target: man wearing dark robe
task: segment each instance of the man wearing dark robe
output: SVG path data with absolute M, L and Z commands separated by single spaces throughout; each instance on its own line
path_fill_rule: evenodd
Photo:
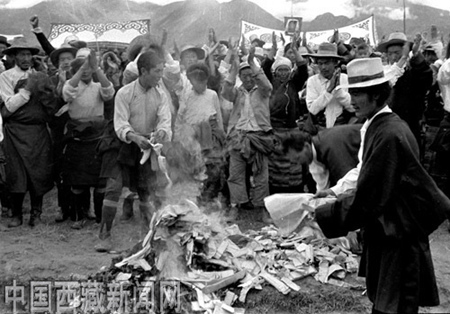
M 29 225 L 33 226 L 39 221 L 42 210 L 43 195 L 53 187 L 52 172 L 52 149 L 51 140 L 47 125 L 50 118 L 55 112 L 56 107 L 55 98 L 48 77 L 45 73 L 35 71 L 32 67 L 33 63 L 32 56 L 40 51 L 23 42 L 19 42 L 4 51 L 5 54 L 11 56 L 15 62 L 15 66 L 11 69 L 4 72 L 0 75 L 0 95 L 3 101 L 1 111 L 4 121 L 6 169 L 8 187 L 11 195 L 13 218 L 7 227 L 16 227 L 22 225 L 22 205 L 26 191 L 30 192 L 31 211 Z
M 349 198 L 340 199 L 332 205 L 316 208 L 316 219 L 327 237 L 331 238 L 344 235 L 349 231 L 364 227 L 363 244 L 363 252 L 360 265 L 360 275 L 366 277 L 367 293 L 373 305 L 372 313 L 417 313 L 420 306 L 435 306 L 439 304 L 439 299 L 428 237 L 450 214 L 450 201 L 438 188 L 436 184 L 420 164 L 418 144 L 408 125 L 403 121 L 385 104 L 390 94 L 389 77 L 384 75 L 381 59 L 377 58 L 354 59 L 348 64 L 349 90 L 356 116 L 367 120 L 361 129 L 361 163 L 353 201 Z

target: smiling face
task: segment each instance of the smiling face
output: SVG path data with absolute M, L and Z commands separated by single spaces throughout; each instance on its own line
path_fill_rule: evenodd
M 239 77 L 243 84 L 243 87 L 248 91 L 252 90 L 256 83 L 253 72 L 251 69 L 252 68 L 245 68 L 241 70 L 239 74 Z
M 141 74 L 139 78 L 139 81 L 142 86 L 147 90 L 156 86 L 157 86 L 163 75 L 164 65 L 163 63 L 159 63 L 155 67 L 148 70 L 146 68 L 142 68 L 141 70 Z

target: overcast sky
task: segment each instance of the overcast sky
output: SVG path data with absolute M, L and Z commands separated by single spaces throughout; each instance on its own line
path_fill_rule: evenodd
M 294 7 L 294 12 L 302 12 L 301 16 L 304 20 L 309 21 L 313 19 L 318 15 L 328 12 L 330 12 L 336 15 L 342 15 L 352 17 L 354 13 L 354 9 L 351 4 L 351 0 L 292 0 L 295 2 Z M 284 16 L 290 16 L 292 9 L 291 0 L 250 0 L 280 19 Z M 29 7 L 46 0 L 0 0 L 0 8 L 24 8 Z M 450 0 L 409 0 L 406 2 L 425 4 L 437 8 L 450 11 Z M 180 1 L 181 0 L 128 0 L 126 1 L 145 2 L 151 2 L 163 5 L 168 3 Z M 220 2 L 228 2 L 232 0 L 217 0 Z M 394 4 L 395 2 L 403 0 L 392 0 Z M 72 0 L 75 2 L 80 0 Z

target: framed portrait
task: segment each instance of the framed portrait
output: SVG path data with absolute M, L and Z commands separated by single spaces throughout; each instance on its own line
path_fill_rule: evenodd
M 302 18 L 300 17 L 285 17 L 285 34 L 289 36 L 291 36 L 295 34 L 295 33 L 299 33 L 301 30 L 302 22 Z

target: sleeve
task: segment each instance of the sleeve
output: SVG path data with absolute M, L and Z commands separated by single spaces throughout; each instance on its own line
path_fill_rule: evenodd
M 341 104 L 344 109 L 350 112 L 354 112 L 354 108 L 351 104 L 351 97 L 347 89 L 343 88 L 339 88 L 332 91 L 332 94 L 335 99 Z M 348 79 L 347 75 L 341 75 L 340 78 L 340 85 L 344 85 L 348 84 Z
M 413 152 L 407 153 L 402 146 L 406 147 L 408 140 L 404 134 L 395 134 L 388 132 L 379 131 L 378 139 L 374 139 L 374 146 L 371 151 L 364 161 L 364 166 L 361 170 L 359 177 L 354 201 L 351 207 L 347 222 L 349 230 L 354 230 L 363 226 L 367 221 L 377 219 L 385 226 L 381 217 L 392 205 L 391 200 L 395 197 L 394 194 L 398 192 L 399 183 L 401 179 L 400 172 L 402 168 L 399 164 L 401 156 L 405 156 Z
M 329 186 L 329 172 L 327 168 L 323 165 L 314 160 L 313 161 L 309 166 L 309 170 L 313 178 L 316 183 L 316 187 L 317 191 L 321 191 L 327 189 Z
M 178 87 L 181 83 L 180 84 L 181 76 L 181 71 L 179 61 L 174 60 L 172 59 L 173 60 L 168 60 L 165 65 L 163 76 L 164 83 L 166 84 L 167 88 L 171 91 L 178 89 Z
M 228 78 L 223 82 L 222 94 L 221 94 L 223 98 L 233 103 L 233 105 L 235 101 L 237 96 L 237 90 L 235 86 L 236 82 L 231 81 L 228 76 Z
M 1 114 L 0 117 L 0 142 L 2 142 L 4 138 L 3 127 L 3 120 Z
M 400 68 L 396 63 L 391 66 L 385 66 L 384 71 L 386 76 L 392 75 L 393 77 L 389 82 L 392 87 L 395 86 L 395 85 L 397 81 L 404 73 L 405 72 L 403 68 Z
M 306 61 L 300 61 L 302 62 L 297 62 L 297 67 L 291 79 L 292 84 L 296 91 L 296 92 L 300 92 L 303 89 L 304 85 L 308 78 L 308 69 Z
M 272 73 L 271 68 L 274 62 L 275 61 L 268 58 L 267 58 L 262 62 L 261 67 L 263 70 L 266 76 L 270 82 L 273 82 L 273 77 Z
M 120 140 L 126 143 L 132 143 L 126 137 L 127 133 L 134 130 L 129 122 L 130 116 L 129 101 L 125 90 L 121 89 L 116 95 L 114 105 L 114 128 L 117 135 Z
M 34 29 L 31 31 L 35 34 L 36 38 L 44 51 L 47 55 L 50 55 L 55 49 L 50 42 L 49 42 L 47 38 L 40 28 L 36 28 L 38 29 Z
M 10 112 L 13 113 L 29 101 L 31 93 L 24 89 L 19 89 L 19 91 L 16 95 L 14 92 L 14 87 L 12 81 L 8 79 L 8 77 L 4 74 L 8 72 L 5 72 L 0 75 L 0 95 L 5 104 L 6 109 Z
M 213 98 L 213 104 L 216 111 L 217 120 L 219 129 L 223 131 L 223 120 L 221 108 L 219 99 L 216 93 L 214 93 Z
M 330 188 L 335 194 L 337 196 L 338 196 L 352 190 L 356 189 L 358 179 L 361 167 L 361 162 L 359 162 L 357 166 L 349 171 L 349 172 L 336 183 L 336 185 Z
M 107 101 L 113 98 L 114 96 L 115 90 L 113 84 L 110 82 L 109 86 L 105 87 L 100 87 L 100 94 L 103 101 Z
M 333 96 L 332 94 L 327 92 L 326 90 L 322 90 L 318 84 L 320 83 L 317 80 L 317 75 L 309 78 L 307 82 L 306 101 L 308 110 L 311 114 L 315 115 L 326 108 L 326 107 L 331 100 Z
M 218 70 L 218 71 L 225 80 L 228 77 L 230 68 L 231 68 L 231 65 L 226 62 L 223 59 L 220 63 Z
M 260 70 L 254 71 L 256 84 L 260 93 L 263 98 L 269 98 L 271 94 L 272 90 L 272 85 L 270 82 L 262 69 L 258 69 Z
M 69 102 L 70 102 L 77 98 L 79 89 L 77 85 L 77 87 L 73 87 L 73 86 L 69 84 L 69 81 L 66 81 L 63 88 L 63 97 L 64 101 Z
M 159 105 L 157 113 L 157 125 L 155 131 L 160 131 L 160 130 L 164 131 L 165 135 L 164 141 L 170 141 L 172 137 L 172 131 L 171 126 L 172 120 L 169 101 L 167 97 L 164 92 L 160 91 L 158 91 L 161 97 L 161 102 Z
M 446 85 L 450 84 L 450 59 L 449 59 L 440 67 L 438 72 L 437 79 L 438 83 L 443 84 L 441 85 Z

